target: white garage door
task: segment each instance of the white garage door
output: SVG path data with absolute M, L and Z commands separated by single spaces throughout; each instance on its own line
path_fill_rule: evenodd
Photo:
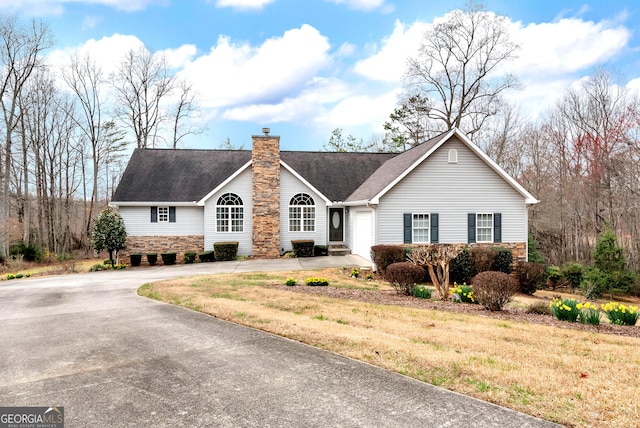
M 372 245 L 372 212 L 361 211 L 363 212 L 356 212 L 354 220 L 354 228 L 353 253 L 358 255 L 368 260 L 371 260 L 370 249 Z

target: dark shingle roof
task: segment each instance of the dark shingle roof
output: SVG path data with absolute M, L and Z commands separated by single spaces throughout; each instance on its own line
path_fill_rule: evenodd
M 289 166 L 331 201 L 343 201 L 368 178 L 387 161 L 398 154 L 388 153 L 364 153 L 342 152 L 316 152 L 286 151 L 281 153 L 281 160 Z
M 196 150 L 136 149 L 133 153 L 112 200 L 114 203 L 121 202 L 187 202 L 198 201 L 223 182 L 244 165 L 251 160 L 251 151 L 221 150 Z
M 347 201 L 359 201 L 372 199 L 397 178 L 406 171 L 444 138 L 450 133 L 446 132 L 435 137 L 421 144 L 394 157 L 386 162 L 379 168 L 348 197 Z

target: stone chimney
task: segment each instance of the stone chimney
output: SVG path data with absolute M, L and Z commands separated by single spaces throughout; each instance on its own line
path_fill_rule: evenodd
M 264 258 L 277 258 L 280 254 L 280 150 L 279 146 L 280 136 L 269 136 L 270 128 L 262 128 L 263 135 L 252 135 L 252 161 L 253 205 L 252 220 L 253 224 L 252 239 L 253 244 L 252 253 L 255 257 Z

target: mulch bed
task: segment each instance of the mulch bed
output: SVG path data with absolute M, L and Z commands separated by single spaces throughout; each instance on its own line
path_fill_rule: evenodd
M 591 332 L 640 338 L 640 326 L 622 326 L 606 323 L 596 326 L 587 324 L 575 323 L 557 320 L 553 315 L 528 313 L 523 310 L 507 309 L 497 312 L 489 311 L 478 305 L 422 299 L 409 296 L 398 295 L 395 291 L 389 290 L 382 291 L 328 287 L 317 287 L 301 286 L 289 287 L 282 285 L 278 289 L 308 294 L 380 304 L 394 305 L 454 312 L 507 320 L 547 325 L 555 327 L 587 331 Z

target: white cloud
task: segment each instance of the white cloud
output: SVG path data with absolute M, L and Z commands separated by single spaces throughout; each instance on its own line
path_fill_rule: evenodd
M 81 28 L 83 30 L 89 30 L 95 28 L 97 25 L 101 20 L 100 18 L 93 16 L 85 16 L 82 23 Z
M 376 96 L 364 95 L 352 95 L 343 99 L 325 116 L 318 118 L 318 122 L 331 124 L 331 128 L 339 127 L 343 127 L 347 128 L 362 125 L 372 125 L 371 131 L 381 132 L 382 125 L 396 106 L 400 89 L 395 89 Z
M 314 28 L 308 25 L 285 32 L 281 37 L 270 38 L 257 48 L 245 43 L 241 44 L 233 43 L 229 37 L 221 36 L 208 53 L 187 64 L 181 73 L 199 90 L 202 105 L 208 108 L 228 108 L 249 105 L 278 104 L 283 99 L 297 96 L 330 62 L 329 51 L 330 45 L 327 39 Z
M 276 0 L 216 0 L 216 7 L 230 7 L 235 9 L 244 10 L 260 10 L 266 5 L 275 1 Z
M 121 11 L 132 12 L 143 10 L 153 4 L 166 4 L 168 0 L 18 0 L 0 0 L 0 9 L 5 9 L 13 11 L 22 11 L 26 14 L 33 16 L 58 15 L 64 12 L 64 4 L 77 3 L 96 4 L 114 8 Z
M 371 56 L 355 64 L 355 72 L 369 79 L 386 82 L 401 82 L 403 76 L 406 68 L 407 59 L 416 54 L 421 44 L 423 37 L 425 31 L 429 28 L 430 24 L 417 22 L 407 27 L 403 23 L 396 21 L 392 34 L 382 40 L 382 46 Z
M 197 52 L 197 46 L 190 44 L 186 44 L 174 49 L 168 49 L 156 52 L 159 54 L 164 55 L 167 61 L 169 68 L 174 69 L 179 69 L 183 67 L 192 60 L 195 56 Z
M 333 3 L 340 4 L 346 4 L 349 8 L 359 10 L 371 10 L 381 8 L 385 6 L 385 0 L 327 0 Z
M 631 37 L 631 31 L 622 25 L 612 26 L 609 21 L 601 21 L 596 23 L 575 18 L 570 18 L 551 23 L 530 24 L 524 27 L 521 22 L 513 23 L 511 27 L 514 41 L 521 45 L 519 58 L 505 68 L 519 75 L 540 77 L 554 75 L 561 75 L 587 69 L 595 65 L 603 63 L 620 53 L 627 45 Z

